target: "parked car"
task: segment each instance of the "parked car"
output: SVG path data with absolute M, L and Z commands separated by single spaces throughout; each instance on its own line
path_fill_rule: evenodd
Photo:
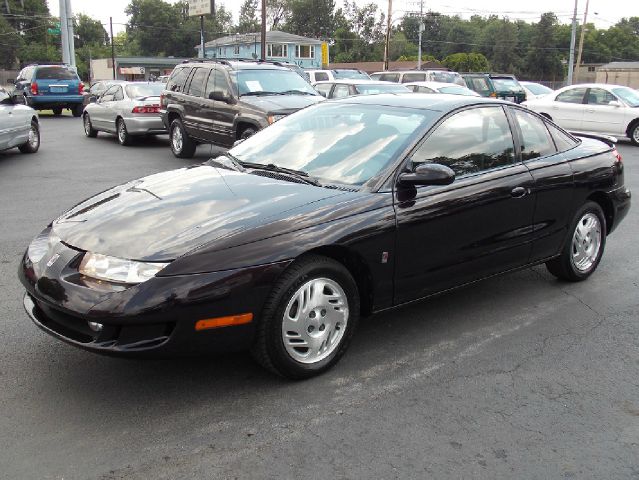
M 154 135 L 167 133 L 160 114 L 160 96 L 165 86 L 158 82 L 122 82 L 112 84 L 98 97 L 92 96 L 83 114 L 83 124 L 85 135 L 92 138 L 97 136 L 99 131 L 115 134 L 120 144 L 126 146 L 132 144 L 135 136 Z
M 360 316 L 391 308 L 506 271 L 545 263 L 553 275 L 569 281 L 583 281 L 597 270 L 607 238 L 630 210 L 630 192 L 624 185 L 624 165 L 612 142 L 570 135 L 547 119 L 512 103 L 473 97 L 408 93 L 397 95 L 362 95 L 317 104 L 284 118 L 207 163 L 152 175 L 112 188 L 71 208 L 48 226 L 29 245 L 19 269 L 26 311 L 39 328 L 63 341 L 96 353 L 135 356 L 250 348 L 260 364 L 291 379 L 309 377 L 331 368 L 346 351 Z
M 350 80 L 344 80 L 329 82 L 319 82 L 313 85 L 316 90 L 323 96 L 329 99 L 338 98 L 342 98 L 354 95 L 364 95 L 384 93 L 405 93 L 409 91 L 405 86 L 389 82 L 369 80 Z
M 96 98 L 106 91 L 107 88 L 112 85 L 118 83 L 123 83 L 123 80 L 101 80 L 93 83 L 87 91 L 86 88 L 83 92 L 83 104 L 85 107 L 89 104 L 92 97 Z
M 322 81 L 330 81 L 350 79 L 363 80 L 370 80 L 371 78 L 366 72 L 356 69 L 334 69 L 316 70 L 308 69 L 304 71 L 308 74 L 310 83 L 313 84 Z
M 198 143 L 213 143 L 228 147 L 233 145 L 237 140 L 248 138 L 259 130 L 302 108 L 324 100 L 300 75 L 274 62 L 247 61 L 207 60 L 189 62 L 176 66 L 167 84 L 161 100 L 161 113 L 164 124 L 169 131 L 171 148 L 174 155 L 180 158 L 192 158 Z
M 305 70 L 294 62 L 276 61 L 278 62 L 273 62 L 273 64 L 285 67 L 296 73 L 302 77 L 306 81 L 310 83 L 310 77 L 306 70 Z
M 628 138 L 635 145 L 639 145 L 639 91 L 627 87 L 618 85 L 600 84 L 579 84 L 562 88 L 542 98 L 524 102 L 526 107 L 545 116 L 564 128 L 575 131 L 594 132 Z
M 60 115 L 65 107 L 69 109 L 75 117 L 80 117 L 83 110 L 83 93 L 84 85 L 80 80 L 76 72 L 66 65 L 54 64 L 35 64 L 28 66 L 21 70 L 14 82 L 16 92 L 23 94 L 27 105 L 37 110 L 52 110 L 55 115 Z
M 519 81 L 520 84 L 523 88 L 526 94 L 526 100 L 531 100 L 544 97 L 548 94 L 552 93 L 554 90 L 544 85 L 538 83 L 525 81 Z
M 480 97 L 478 93 L 464 86 L 449 83 L 435 82 L 412 82 L 403 84 L 406 87 L 410 90 L 416 93 L 438 93 Z
M 523 102 L 526 98 L 526 94 L 523 88 L 519 83 L 515 76 L 511 75 L 484 73 L 466 73 L 461 75 L 466 83 L 467 87 L 477 92 L 482 96 L 502 99 L 517 103 Z
M 375 72 L 370 77 L 375 80 L 389 81 L 397 83 L 409 83 L 426 81 L 433 82 L 451 83 L 465 86 L 464 81 L 459 73 L 447 70 L 417 70 L 395 71 L 389 71 Z
M 5 88 L 0 87 L 0 150 L 6 150 L 16 147 L 23 153 L 34 153 L 38 151 L 40 144 L 39 120 L 37 112 L 24 104 L 24 96 L 19 93 L 11 95 Z

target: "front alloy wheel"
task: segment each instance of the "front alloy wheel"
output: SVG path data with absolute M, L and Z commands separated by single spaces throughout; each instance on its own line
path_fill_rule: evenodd
M 196 145 L 190 138 L 186 132 L 182 123 L 181 120 L 177 118 L 171 122 L 169 134 L 171 150 L 176 158 L 191 158 L 195 155 Z
M 19 146 L 19 150 L 23 153 L 35 153 L 38 151 L 40 144 L 40 137 L 39 126 L 36 121 L 32 121 L 30 127 L 28 138 L 27 142 Z
M 90 138 L 95 138 L 98 134 L 97 130 L 93 129 L 91 121 L 88 113 L 85 113 L 84 117 L 83 118 L 83 123 L 85 135 Z
M 349 271 L 340 263 L 330 258 L 314 255 L 306 255 L 295 262 L 287 269 L 275 285 L 266 303 L 258 325 L 256 339 L 252 352 L 256 360 L 266 368 L 280 375 L 293 379 L 303 379 L 319 374 L 337 363 L 346 350 L 355 330 L 359 316 L 359 294 L 357 286 Z

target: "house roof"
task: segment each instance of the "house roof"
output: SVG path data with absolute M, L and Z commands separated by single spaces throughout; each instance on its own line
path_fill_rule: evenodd
M 612 62 L 599 67 L 603 70 L 618 69 L 629 70 L 634 70 L 639 69 L 639 62 Z
M 258 31 L 257 33 L 250 33 L 230 35 L 206 42 L 205 47 L 214 47 L 230 45 L 260 43 L 261 39 L 261 35 Z M 270 43 L 292 43 L 315 44 L 322 44 L 321 40 L 314 39 L 279 31 L 268 31 L 266 34 L 266 41 Z M 199 44 L 194 47 L 199 49 Z

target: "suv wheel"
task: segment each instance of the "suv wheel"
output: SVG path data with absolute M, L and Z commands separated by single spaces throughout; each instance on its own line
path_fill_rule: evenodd
M 54 115 L 57 116 L 61 115 L 62 113 L 62 109 L 61 107 L 57 107 L 52 109 Z
M 70 109 L 74 117 L 79 117 L 82 115 L 84 107 L 82 104 L 79 104 Z
M 180 158 L 193 158 L 196 149 L 196 145 L 186 132 L 180 119 L 177 118 L 171 122 L 170 129 L 170 141 L 171 149 L 175 157 Z

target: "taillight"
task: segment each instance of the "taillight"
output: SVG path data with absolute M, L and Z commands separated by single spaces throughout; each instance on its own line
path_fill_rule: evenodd
M 611 153 L 615 156 L 618 163 L 622 163 L 622 156 L 621 156 L 616 148 L 616 146 Z
M 149 114 L 160 113 L 160 105 L 148 105 L 144 106 L 137 106 L 133 108 L 132 113 L 145 114 Z
M 38 86 L 36 82 L 32 82 L 30 86 L 30 88 L 31 94 L 36 95 L 38 95 Z
M 83 82 L 80 82 L 78 86 L 78 90 L 79 94 L 82 94 L 83 92 L 84 86 Z

